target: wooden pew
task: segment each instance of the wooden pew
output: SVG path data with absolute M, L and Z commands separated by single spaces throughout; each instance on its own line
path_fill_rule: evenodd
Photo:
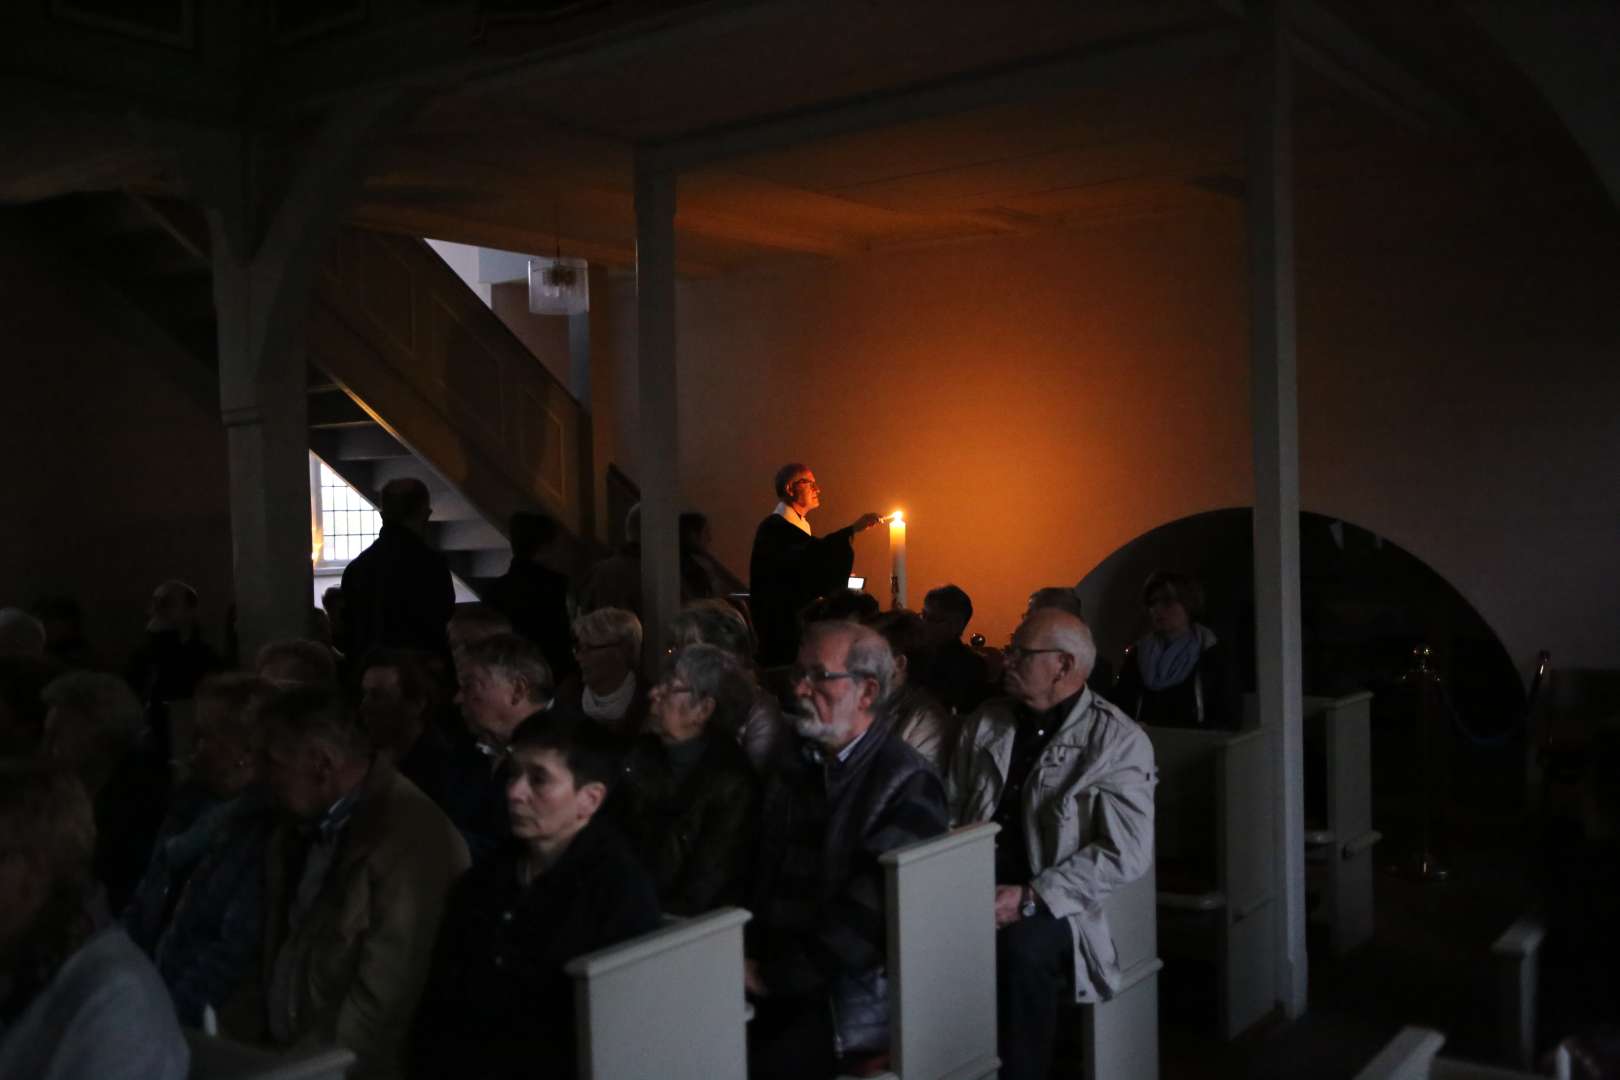
M 1419 1027 L 1407 1027 L 1402 1030 L 1373 1060 L 1356 1075 L 1356 1080 L 1482 1080 L 1535 1080 L 1540 1074 L 1444 1058 L 1437 1056 L 1446 1039 L 1440 1032 Z M 1555 1076 L 1563 1080 L 1569 1080 L 1571 1064 L 1568 1052 L 1561 1047 L 1555 1054 Z
M 239 1043 L 187 1029 L 185 1036 L 191 1053 L 190 1080 L 343 1080 L 357 1059 L 351 1050 L 337 1048 L 300 1052 L 280 1052 Z
M 1144 726 L 1153 744 L 1160 776 L 1156 792 L 1155 830 L 1158 908 L 1164 917 L 1184 919 L 1200 916 L 1214 922 L 1213 954 L 1219 975 L 1219 1032 L 1232 1039 L 1271 1011 L 1276 1002 L 1276 920 L 1273 804 L 1274 734 L 1265 728 L 1233 733 L 1192 729 Z
M 1306 866 L 1320 877 L 1325 897 L 1319 908 L 1321 922 L 1327 925 L 1332 953 L 1341 956 L 1371 939 L 1374 927 L 1373 848 L 1382 836 L 1372 828 L 1370 737 L 1370 710 L 1373 694 L 1365 691 L 1334 699 L 1310 697 L 1304 698 L 1304 741 L 1306 753 Z
M 1157 892 L 1155 875 L 1152 869 L 1142 878 L 1111 895 L 1104 903 L 1121 970 L 1121 986 L 1109 1000 L 1077 1007 L 1082 1016 L 1084 1043 L 1084 1076 L 1089 1080 L 1113 1080 L 1117 1078 L 1152 1080 L 1159 1075 L 1158 1036 L 1158 973 L 1164 967 L 1157 948 Z
M 1503 1059 L 1521 1068 L 1530 1068 L 1533 1059 L 1536 1035 L 1539 951 L 1547 930 L 1539 919 L 1527 916 L 1516 921 L 1492 946 L 1498 993 L 1498 1024 Z
M 579 1074 L 582 1080 L 636 1080 L 653 1074 L 668 1080 L 726 1080 L 746 1077 L 747 1069 L 742 929 L 751 914 L 738 908 L 724 908 L 704 915 L 668 924 L 631 941 L 575 959 L 565 968 L 575 979 Z
M 994 838 L 1000 826 L 985 823 L 958 828 L 943 836 L 903 846 L 879 857 L 885 873 L 891 1005 L 891 1076 L 900 1080 L 966 1080 L 994 1075 L 1000 1063 L 996 1051 L 996 944 L 994 914 Z

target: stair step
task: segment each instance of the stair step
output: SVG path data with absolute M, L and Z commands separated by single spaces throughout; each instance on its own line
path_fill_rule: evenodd
M 509 546 L 507 541 L 497 530 L 482 519 L 438 520 L 438 506 L 434 507 L 435 520 L 430 524 L 433 545 L 442 551 L 496 551 L 504 558 L 509 556 Z
M 381 485 L 396 479 L 410 478 L 422 481 L 427 487 L 431 495 L 435 498 L 448 490 L 445 484 L 432 469 L 400 447 L 399 452 L 402 456 L 378 460 L 373 474 L 376 482 Z
M 332 452 L 338 460 L 347 461 L 369 460 L 382 462 L 397 459 L 411 462 L 417 469 L 423 469 L 391 435 L 378 425 L 373 424 L 369 426 L 334 429 L 335 439 L 331 440 Z M 379 469 L 373 476 L 378 484 L 386 483 L 393 475 L 384 476 Z M 413 471 L 398 475 L 416 475 Z
M 376 423 L 354 400 L 340 390 L 333 392 L 313 392 L 309 394 L 308 413 L 308 424 L 313 429 L 330 428 L 375 427 Z
M 439 523 L 458 521 L 482 521 L 481 516 L 460 493 L 448 489 L 432 493 L 432 522 Z
M 453 572 L 464 581 L 469 582 L 480 579 L 491 579 L 504 575 L 510 567 L 510 550 L 503 550 L 444 551 Z

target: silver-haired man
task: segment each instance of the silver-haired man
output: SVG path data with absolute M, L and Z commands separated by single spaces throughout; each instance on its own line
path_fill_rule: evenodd
M 1149 871 L 1153 860 L 1153 791 L 1157 776 L 1151 744 L 1140 727 L 1085 686 L 1097 654 L 1089 629 L 1079 617 L 1056 608 L 1031 611 L 1006 651 L 1005 688 L 1009 697 L 985 703 L 965 724 L 948 780 L 953 823 L 997 821 L 995 917 L 998 929 L 998 1040 L 1004 1080 L 1045 1077 L 1050 1067 L 1060 992 L 1071 980 L 1076 1001 L 1104 1000 L 1119 984 L 1116 954 L 1102 906 L 1107 895 Z

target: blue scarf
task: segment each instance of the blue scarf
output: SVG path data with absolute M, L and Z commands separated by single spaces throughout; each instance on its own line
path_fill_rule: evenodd
M 1157 691 L 1178 685 L 1187 679 L 1197 665 L 1201 655 L 1203 644 L 1200 628 L 1195 625 L 1184 635 L 1165 641 L 1150 633 L 1137 643 L 1136 657 L 1143 684 L 1146 690 Z

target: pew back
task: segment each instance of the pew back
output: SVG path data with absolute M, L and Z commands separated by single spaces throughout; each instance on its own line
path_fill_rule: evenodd
M 1341 955 L 1372 938 L 1374 926 L 1373 847 L 1382 837 L 1372 828 L 1370 730 L 1371 692 L 1361 692 L 1334 699 L 1308 697 L 1304 699 L 1304 744 L 1306 749 L 1307 859 L 1326 876 L 1324 913 L 1334 953 Z
M 738 908 L 727 908 L 669 925 L 629 942 L 575 959 L 565 969 L 574 977 L 581 1080 L 630 1080 L 648 1075 L 650 1067 L 666 1080 L 711 1080 L 746 1076 L 746 1009 L 743 982 L 743 927 L 751 915 Z
M 1147 726 L 1161 776 L 1156 791 L 1156 862 L 1162 907 L 1214 913 L 1219 930 L 1218 958 L 1221 971 L 1221 1028 L 1226 1038 L 1234 1037 L 1272 1009 L 1276 1002 L 1275 927 L 1274 731 L 1263 728 L 1234 733 Z
M 944 836 L 907 845 L 882 855 L 886 882 L 893 1060 L 894 1072 L 903 1080 L 938 1080 L 992 1075 L 996 1069 L 996 943 L 994 919 L 994 838 L 1000 827 L 986 822 L 954 830 Z

